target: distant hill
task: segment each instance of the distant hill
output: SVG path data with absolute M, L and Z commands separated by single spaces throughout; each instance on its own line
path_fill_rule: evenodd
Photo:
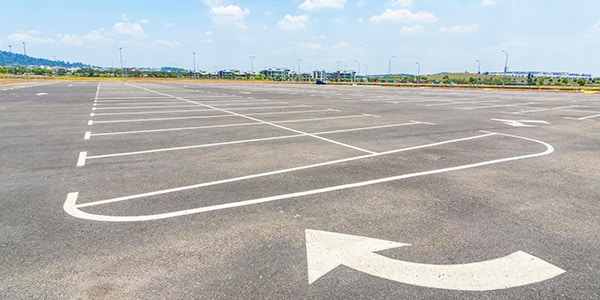
M 0 66 L 9 65 L 14 65 L 41 66 L 45 66 L 52 67 L 57 66 L 65 68 L 79 68 L 88 67 L 90 66 L 79 62 L 73 63 L 69 62 L 39 58 L 32 57 L 12 52 L 0 51 Z

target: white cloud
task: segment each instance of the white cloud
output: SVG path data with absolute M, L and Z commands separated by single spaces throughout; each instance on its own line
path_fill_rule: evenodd
M 179 46 L 180 44 L 180 42 L 176 41 L 158 40 L 157 40 L 153 42 L 158 46 L 167 47 L 172 47 Z
M 49 38 L 43 38 L 36 36 L 40 33 L 36 30 L 32 30 L 28 32 L 19 32 L 8 35 L 8 39 L 13 41 L 20 42 L 29 42 L 41 44 L 46 44 L 55 42 L 53 39 Z
M 457 25 L 450 27 L 443 27 L 439 29 L 439 32 L 442 33 L 456 34 L 469 33 L 477 31 L 480 27 L 476 24 L 471 24 L 473 25 Z
M 125 35 L 138 38 L 143 38 L 145 35 L 144 31 L 142 27 L 139 23 L 131 23 L 124 14 L 122 16 L 121 14 L 122 22 L 118 22 L 113 26 L 112 31 L 112 32 L 116 34 Z
M 414 13 L 407 9 L 391 10 L 393 9 L 387 9 L 380 15 L 372 16 L 370 19 L 371 22 L 383 22 L 387 21 L 394 22 L 412 22 L 429 23 L 436 22 L 437 18 L 433 14 L 426 12 L 420 12 Z
M 347 49 L 352 48 L 352 45 L 349 43 L 345 41 L 340 41 L 340 42 L 336 44 L 331 46 L 334 49 Z
M 366 2 L 365 0 L 360 0 L 356 3 L 356 7 L 361 8 L 365 6 Z
M 87 34 L 82 37 L 87 41 L 92 42 L 109 42 L 112 40 L 104 36 L 104 29 L 99 29 L 97 30 L 93 30 Z
M 234 5 L 229 5 L 227 6 L 213 6 L 210 10 L 210 14 L 213 15 L 213 19 L 217 24 L 222 25 L 232 25 L 237 28 L 242 29 L 246 28 L 245 24 L 243 23 L 244 17 L 250 13 L 249 9 L 246 8 L 242 9 L 241 7 Z
M 141 25 L 136 23 L 132 23 L 118 22 L 113 27 L 112 33 L 113 32 L 114 33 L 136 37 L 143 37 L 144 33 L 143 29 Z
M 393 0 L 395 1 L 391 1 L 391 6 L 409 7 L 411 6 L 413 1 L 411 0 Z
M 58 38 L 60 43 L 66 45 L 70 45 L 79 46 L 83 45 L 83 41 L 78 37 L 74 35 L 64 34 L 58 34 Z
M 402 26 L 400 29 L 400 33 L 404 34 L 405 35 L 417 35 L 424 34 L 426 31 L 424 27 L 420 25 L 416 25 L 414 26 Z
M 481 5 L 484 6 L 494 6 L 496 4 L 495 0 L 483 0 Z
M 306 15 L 292 16 L 288 14 L 282 20 L 278 21 L 278 25 L 281 30 L 288 31 L 299 31 L 304 30 L 306 29 L 306 25 L 308 21 L 308 16 Z
M 595 31 L 600 31 L 600 21 L 597 22 L 597 23 L 592 26 L 592 30 Z
M 324 8 L 343 8 L 346 2 L 346 0 L 306 0 L 306 1 L 299 5 L 298 8 L 303 10 L 310 11 L 316 10 Z

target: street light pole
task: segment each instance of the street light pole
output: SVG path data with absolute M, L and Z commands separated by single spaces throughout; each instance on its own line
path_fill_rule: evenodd
M 477 74 L 478 74 L 477 76 L 476 87 L 478 87 L 480 80 L 480 64 L 481 66 L 480 60 L 475 61 L 478 63 L 478 67 Z
M 358 81 L 358 78 L 356 78 L 360 76 L 360 62 L 357 60 L 354 61 L 357 63 L 357 72 L 355 76 L 355 81 Z
M 508 60 L 509 55 L 507 51 L 506 50 L 501 50 L 506 54 L 505 65 L 504 67 L 503 86 L 505 83 L 507 70 Z
M 28 74 L 28 67 L 27 63 L 25 63 L 26 79 L 29 79 Z M 23 46 L 24 56 L 27 56 L 26 50 L 26 46 L 25 42 L 22 42 Z
M 249 56 L 249 57 L 251 61 L 251 71 L 252 75 L 254 75 L 253 62 L 253 61 L 255 57 L 256 56 L 253 55 Z
M 396 58 L 396 56 L 391 56 L 389 57 L 388 70 L 388 76 L 391 76 L 391 68 L 392 58 Z
M 300 63 L 302 60 L 302 58 L 298 58 L 297 60 L 298 64 L 298 81 L 300 81 L 301 77 L 300 67 Z
M 196 79 L 196 71 L 195 56 L 196 52 L 193 52 L 193 78 Z
M 421 63 L 417 62 L 416 63 L 418 67 L 417 78 L 417 85 L 421 84 L 420 83 L 420 64 Z
M 119 47 L 120 64 L 121 68 L 122 76 L 123 79 L 125 77 L 123 65 L 122 52 L 122 47 Z
M 340 79 L 340 64 L 343 62 L 341 61 L 336 61 L 337 67 L 337 75 L 336 77 L 338 78 L 336 78 L 339 83 Z

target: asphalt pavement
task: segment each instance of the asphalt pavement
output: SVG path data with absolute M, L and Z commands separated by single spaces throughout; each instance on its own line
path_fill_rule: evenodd
M 462 89 L 248 83 L 103 81 L 99 82 L 31 82 L 0 87 L 0 299 L 373 299 L 597 299 L 600 295 L 600 171 L 600 94 L 518 91 L 495 89 Z

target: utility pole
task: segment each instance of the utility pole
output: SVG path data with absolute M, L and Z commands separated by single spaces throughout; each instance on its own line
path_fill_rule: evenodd
M 25 67 L 26 77 L 27 81 L 29 79 L 28 72 L 28 67 L 27 63 L 25 63 Z M 22 42 L 23 46 L 24 56 L 27 56 L 26 50 L 26 46 L 25 42 Z
M 480 64 L 481 66 L 480 60 L 475 61 L 478 63 L 478 69 L 477 73 L 478 75 L 477 74 L 476 88 L 478 87 L 480 80 Z
M 123 63 L 122 54 L 122 47 L 119 47 L 120 62 L 121 70 L 122 74 L 121 74 L 123 79 L 125 78 L 124 73 Z
M 507 70 L 508 60 L 509 55 L 507 51 L 506 50 L 501 50 L 506 54 L 505 65 L 504 67 L 503 86 L 505 83 Z
M 388 76 L 391 77 L 391 68 L 392 58 L 396 58 L 396 56 L 391 56 L 389 57 L 388 70 Z

